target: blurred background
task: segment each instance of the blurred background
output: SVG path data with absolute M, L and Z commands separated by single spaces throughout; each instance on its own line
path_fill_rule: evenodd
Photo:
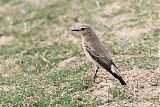
M 160 0 L 0 0 L 0 106 L 15 106 L 58 107 L 84 107 L 118 107 L 122 106 L 145 107 L 158 107 L 160 104 L 160 73 L 159 69 L 160 43 Z M 118 66 L 131 91 L 127 91 L 117 83 L 118 82 L 103 70 L 98 73 L 98 77 L 95 84 L 93 81 L 93 65 L 86 60 L 81 48 L 81 38 L 80 34 L 71 32 L 71 29 L 76 27 L 80 24 L 89 24 L 94 28 L 98 36 L 108 50 Z

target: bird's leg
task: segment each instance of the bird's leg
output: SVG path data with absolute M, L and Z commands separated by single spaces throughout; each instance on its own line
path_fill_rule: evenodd
M 97 77 L 97 73 L 99 69 L 99 67 L 96 67 L 94 75 L 94 83 L 96 78 Z

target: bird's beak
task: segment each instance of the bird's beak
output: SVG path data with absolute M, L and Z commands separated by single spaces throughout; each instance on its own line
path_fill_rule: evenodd
M 79 31 L 79 29 L 72 29 L 72 31 Z

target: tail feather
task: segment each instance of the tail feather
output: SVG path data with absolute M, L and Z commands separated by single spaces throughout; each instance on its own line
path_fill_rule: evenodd
M 126 85 L 125 81 L 123 80 L 121 76 L 117 74 L 110 69 L 108 70 L 107 71 L 112 74 L 115 78 L 119 80 L 119 81 L 122 85 Z

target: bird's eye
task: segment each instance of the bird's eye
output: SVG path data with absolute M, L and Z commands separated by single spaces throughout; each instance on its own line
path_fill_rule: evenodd
M 81 28 L 81 31 L 85 30 L 85 28 Z

